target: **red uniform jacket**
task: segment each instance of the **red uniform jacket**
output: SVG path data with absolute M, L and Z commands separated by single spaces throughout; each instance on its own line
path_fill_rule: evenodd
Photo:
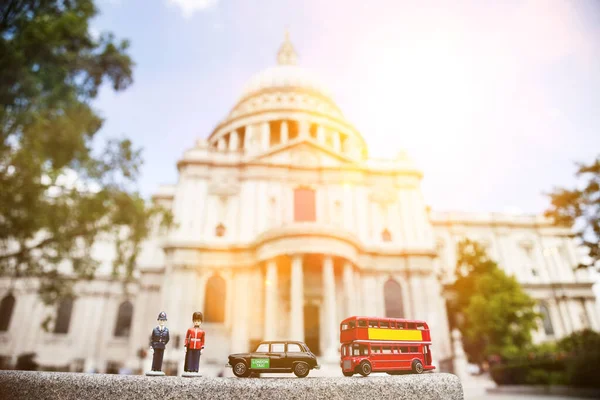
M 185 342 L 185 346 L 189 349 L 198 350 L 202 349 L 204 346 L 205 333 L 202 329 L 193 327 L 194 328 L 189 328 L 186 334 Z

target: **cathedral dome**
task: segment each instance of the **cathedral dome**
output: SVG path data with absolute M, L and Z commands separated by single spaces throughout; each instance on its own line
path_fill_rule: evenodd
M 260 72 L 251 78 L 246 84 L 242 92 L 241 99 L 247 98 L 260 93 L 272 91 L 287 90 L 301 92 L 321 96 L 326 99 L 331 101 L 331 94 L 322 83 L 309 71 L 296 65 L 284 65 L 270 67 Z
M 266 69 L 253 76 L 247 83 L 242 92 L 242 99 L 267 91 L 289 90 L 308 93 L 318 95 L 330 100 L 331 96 L 329 92 L 322 83 L 309 71 L 296 65 L 298 57 L 292 44 L 289 39 L 289 35 L 286 31 L 285 39 L 277 54 L 277 65 Z
M 247 152 L 263 151 L 273 146 L 296 137 L 312 137 L 316 141 L 357 158 L 366 152 L 366 146 L 360 133 L 346 120 L 341 111 L 335 103 L 325 85 L 308 70 L 297 65 L 297 55 L 287 33 L 285 39 L 277 54 L 277 64 L 267 68 L 253 76 L 244 86 L 239 99 L 226 117 L 214 130 L 208 139 L 210 146 L 220 149 L 238 150 L 242 149 Z

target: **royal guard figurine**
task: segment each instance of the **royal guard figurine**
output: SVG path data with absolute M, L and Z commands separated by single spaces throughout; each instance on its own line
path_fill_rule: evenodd
M 194 312 L 192 317 L 193 327 L 188 329 L 186 335 L 184 345 L 186 349 L 184 368 L 184 372 L 181 376 L 188 377 L 193 377 L 200 376 L 198 372 L 199 370 L 199 362 L 202 348 L 204 350 L 205 338 L 205 331 L 200 328 L 200 326 L 203 320 L 203 314 L 200 312 Z
M 161 376 L 166 375 L 162 371 L 162 365 L 164 352 L 166 345 L 169 341 L 169 331 L 165 324 L 167 320 L 167 316 L 165 312 L 160 312 L 157 319 L 159 325 L 155 327 L 152 332 L 150 345 L 153 353 L 153 358 L 151 371 L 146 373 L 146 375 L 153 376 Z

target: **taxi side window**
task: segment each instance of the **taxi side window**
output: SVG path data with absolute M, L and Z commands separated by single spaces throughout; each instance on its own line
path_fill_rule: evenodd
M 260 344 L 257 349 L 256 352 L 269 352 L 269 344 L 265 343 L 261 344 Z
M 285 349 L 285 344 L 283 343 L 275 343 L 271 344 L 271 352 L 277 353 L 281 353 L 285 352 L 284 347 Z
M 289 343 L 287 346 L 287 351 L 290 352 L 302 352 L 302 350 L 298 344 L 293 343 Z

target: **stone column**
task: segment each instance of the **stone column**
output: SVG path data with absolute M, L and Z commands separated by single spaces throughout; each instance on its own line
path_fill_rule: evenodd
M 309 137 L 310 135 L 310 124 L 305 120 L 301 120 L 298 122 L 299 130 L 299 137 Z
M 345 308 L 345 313 L 344 318 L 352 316 L 357 314 L 356 305 L 356 298 L 357 294 L 355 288 L 354 279 L 354 275 L 353 266 L 351 262 L 345 261 L 344 265 L 343 278 L 344 286 Z
M 341 151 L 341 147 L 340 134 L 337 132 L 335 131 L 331 133 L 332 135 L 333 141 L 332 139 L 333 145 L 333 149 L 338 152 Z
M 220 150 L 221 151 L 226 150 L 226 143 L 225 138 L 223 135 L 218 141 L 217 146 L 218 150 Z
M 284 121 L 281 123 L 280 134 L 280 140 L 282 144 L 286 143 L 288 140 L 289 133 L 288 132 L 288 125 L 286 121 Z
M 597 309 L 594 304 L 594 300 L 590 299 L 585 299 L 584 302 L 585 309 L 589 320 L 590 328 L 596 331 L 600 330 L 600 325 L 599 314 Z
M 333 260 L 331 256 L 325 256 L 323 263 L 323 279 L 324 319 L 323 323 L 325 335 L 325 344 L 324 358 L 328 361 L 334 362 L 338 356 L 337 352 L 338 342 L 338 334 L 337 330 L 338 324 L 335 313 L 335 281 Z
M 560 300 L 557 299 L 558 307 L 560 315 L 561 313 L 562 318 L 562 322 L 565 326 L 564 327 L 564 335 L 568 335 L 573 332 L 573 329 L 571 321 L 571 317 L 568 310 L 567 303 L 568 299 L 564 299 Z
M 292 256 L 291 267 L 291 286 L 290 299 L 291 303 L 290 310 L 290 340 L 304 341 L 304 298 L 303 275 L 302 254 L 297 254 Z
M 267 150 L 270 146 L 270 126 L 268 122 L 263 122 L 261 125 L 261 149 L 263 150 Z
M 458 329 L 454 328 L 451 333 L 452 337 L 454 357 L 453 361 L 454 373 L 456 375 L 460 378 L 463 383 L 470 378 L 467 368 L 468 366 L 468 362 L 463 348 L 461 335 Z
M 422 278 L 418 273 L 412 272 L 410 276 L 410 282 L 409 280 L 411 297 L 412 307 L 412 314 L 410 318 L 417 319 L 426 319 L 425 311 L 426 312 L 423 302 L 422 296 L 425 295 L 422 290 L 420 283 Z
M 231 295 L 236 297 L 234 299 L 233 319 L 231 341 L 231 353 L 238 353 L 247 352 L 249 349 L 249 335 L 248 326 L 249 322 L 248 313 L 248 300 L 250 297 L 248 291 L 250 276 L 247 272 L 239 272 L 234 275 L 234 289 Z
M 265 303 L 264 336 L 263 340 L 276 340 L 276 326 L 277 294 L 277 265 L 275 260 L 269 260 L 267 263 L 267 267 L 265 285 Z
M 239 147 L 239 139 L 238 132 L 236 131 L 234 131 L 230 133 L 229 150 L 232 151 L 237 151 Z
M 319 143 L 324 145 L 326 141 L 325 135 L 325 131 L 323 127 L 324 126 L 319 125 L 317 129 L 317 140 Z

